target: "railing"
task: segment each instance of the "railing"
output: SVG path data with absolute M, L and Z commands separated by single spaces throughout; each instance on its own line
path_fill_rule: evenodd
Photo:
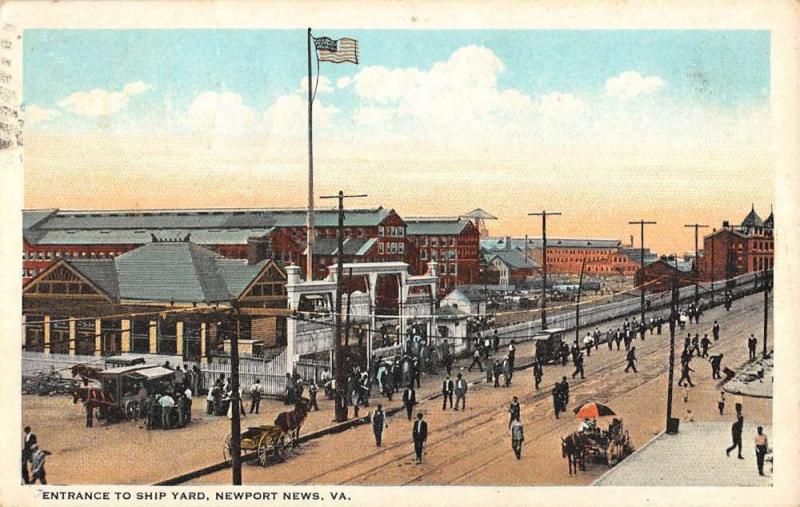
M 253 358 L 240 358 L 239 367 L 239 382 L 245 393 L 249 392 L 256 379 L 260 380 L 264 390 L 264 394 L 278 396 L 283 395 L 285 390 L 286 354 L 285 350 L 270 361 Z M 229 379 L 231 372 L 230 358 L 214 358 L 213 362 L 198 365 L 203 376 L 203 385 L 207 388 L 213 385 L 222 373 Z

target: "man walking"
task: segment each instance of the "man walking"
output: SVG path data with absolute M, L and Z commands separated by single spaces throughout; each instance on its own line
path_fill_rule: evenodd
M 721 379 L 721 362 L 724 354 L 718 354 L 716 355 L 710 356 L 709 360 L 711 365 L 712 371 L 712 379 Z
M 508 410 L 510 415 L 509 422 L 509 430 L 512 424 L 515 420 L 518 421 L 520 420 L 521 412 L 521 408 L 517 396 L 514 396 Z
M 28 463 L 32 460 L 34 449 L 37 445 L 37 440 L 36 435 L 32 433 L 30 426 L 26 426 L 24 429 L 24 443 L 22 453 L 22 476 L 24 484 L 30 484 L 30 477 L 28 471 Z
M 719 340 L 720 332 L 720 327 L 717 321 L 715 320 L 712 327 L 712 333 L 714 341 L 715 341 Z
M 251 400 L 251 404 L 249 413 L 254 413 L 258 414 L 260 405 L 262 390 L 262 386 L 260 382 L 260 379 L 256 379 L 255 382 L 251 388 L 250 394 Z
M 726 449 L 726 455 L 730 456 L 730 452 L 738 447 L 738 459 L 744 459 L 742 455 L 742 435 L 744 420 L 742 413 L 742 406 L 739 402 L 735 406 L 736 412 L 736 420 L 732 425 L 731 429 L 732 439 L 732 446 Z
M 573 380 L 577 374 L 580 373 L 581 379 L 585 379 L 584 372 L 584 361 L 582 352 L 578 351 L 579 352 L 575 355 L 574 362 L 575 370 L 572 374 Z
M 494 380 L 493 388 L 497 388 L 501 385 L 499 383 L 499 379 L 501 372 L 501 366 L 499 361 L 495 359 L 492 365 Z M 490 365 L 487 363 L 487 371 Z
M 541 362 L 539 361 L 538 357 L 534 356 L 534 360 L 532 369 L 534 377 L 535 385 L 535 389 L 538 391 L 541 383 L 543 374 Z
M 31 480 L 30 484 L 34 484 L 39 479 L 40 484 L 47 485 L 46 479 L 45 462 L 45 454 L 35 443 L 32 447 L 33 455 L 32 453 Z
M 615 332 L 614 339 L 616 343 L 617 348 L 618 352 L 620 350 L 620 346 L 623 338 L 623 333 L 618 327 Z
M 690 366 L 690 361 L 685 361 L 682 365 L 681 372 L 681 376 L 678 382 L 677 386 L 683 386 L 683 382 L 686 381 L 687 385 L 694 387 L 694 385 L 691 380 L 690 376 L 690 372 L 694 371 Z
M 382 435 L 384 428 L 388 427 L 388 422 L 386 422 L 385 414 L 380 403 L 378 403 L 375 411 L 372 415 L 372 421 L 373 431 L 377 447 L 381 447 L 381 443 Z
M 755 438 L 755 450 L 758 473 L 760 476 L 764 476 L 763 469 L 765 457 L 768 451 L 768 441 L 766 436 L 763 432 L 763 426 L 757 426 L 757 435 Z
M 752 333 L 748 340 L 749 359 L 753 361 L 756 357 L 756 354 L 757 340 L 753 334 Z
M 319 408 L 317 402 L 318 387 L 315 380 L 313 378 L 309 387 L 310 404 L 309 402 L 309 411 L 312 409 L 319 412 Z
M 517 459 L 521 459 L 521 449 L 524 438 L 523 425 L 519 419 L 516 419 L 511 422 L 510 428 L 512 449 Z
M 586 351 L 588 357 L 589 355 L 590 357 L 591 350 L 594 343 L 594 340 L 590 332 L 587 331 L 587 335 L 584 337 L 583 341 L 583 345 Z
M 455 403 L 455 410 L 458 411 L 459 401 L 461 402 L 461 406 L 462 410 L 465 410 L 465 398 L 467 390 L 467 382 L 463 377 L 461 373 L 457 373 L 457 379 L 455 385 L 456 402 Z
M 707 334 L 705 334 L 700 343 L 702 351 L 701 356 L 702 357 L 708 357 L 708 349 L 711 343 L 710 339 L 709 339 Z
M 416 403 L 416 394 L 412 383 L 410 383 L 404 392 L 402 401 L 407 413 L 407 417 L 409 421 L 412 420 L 412 413 L 413 407 Z
M 453 396 L 454 384 L 452 380 L 448 375 L 446 375 L 442 385 L 442 400 L 443 398 L 442 410 L 445 410 L 449 399 L 450 408 L 453 409 Z
M 552 392 L 554 411 L 556 419 L 559 419 L 559 414 L 561 410 L 561 392 L 560 394 L 561 384 L 557 382 L 553 387 Z
M 473 353 L 473 360 L 469 367 L 468 366 L 468 371 L 471 372 L 473 367 L 477 364 L 477 365 L 480 369 L 481 373 L 482 372 L 484 371 L 483 366 L 481 363 L 481 356 L 480 351 L 477 347 Z
M 627 353 L 626 359 L 627 361 L 627 365 L 624 371 L 627 373 L 631 368 L 635 374 L 637 371 L 635 364 L 637 360 L 635 356 L 635 347 L 632 347 Z
M 428 433 L 428 429 L 427 422 L 423 420 L 423 413 L 419 412 L 417 415 L 417 421 L 414 422 L 412 433 L 412 439 L 413 439 L 416 457 L 416 464 L 420 464 L 422 461 L 424 446 Z

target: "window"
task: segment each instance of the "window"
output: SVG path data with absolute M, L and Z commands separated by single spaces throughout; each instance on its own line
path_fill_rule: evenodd
M 427 252 L 426 250 L 422 250 L 420 253 L 420 259 L 424 261 L 427 260 Z
M 404 247 L 405 244 L 403 242 L 399 242 L 401 243 L 398 243 L 398 252 L 400 253 L 404 253 L 405 248 Z
M 437 261 L 438 259 L 437 251 L 436 250 L 432 250 L 431 253 L 431 260 L 433 261 Z
M 405 236 L 405 228 L 403 227 L 398 227 L 398 236 L 403 237 Z
M 44 258 L 43 253 L 44 252 L 39 251 L 38 253 L 37 251 L 37 256 L 39 260 L 42 260 Z
M 441 267 L 441 274 L 447 274 L 448 270 L 447 271 L 447 266 L 446 264 L 442 264 Z
M 383 235 L 384 237 L 384 227 L 382 226 L 378 226 L 378 235 L 382 237 Z
M 454 237 L 450 239 L 450 246 L 453 247 L 456 245 L 456 241 Z
M 396 253 L 397 251 L 397 243 L 393 242 L 389 244 L 389 249 L 390 253 Z
M 86 257 L 86 252 L 84 251 L 80 253 L 81 258 L 82 257 Z
M 379 242 L 378 247 L 379 254 L 383 254 L 384 252 L 384 244 Z
M 62 253 L 60 252 L 55 252 L 54 257 L 56 258 L 60 258 L 62 257 Z
M 437 237 L 433 237 L 432 239 L 431 237 L 431 246 L 434 247 L 438 247 L 438 239 Z
M 455 250 L 451 250 L 453 249 L 449 250 L 448 257 L 449 260 L 455 260 L 456 256 L 456 254 Z
M 45 259 L 51 259 L 51 252 L 47 251 L 46 253 L 45 251 Z
M 422 246 L 426 247 L 427 245 L 428 247 L 428 241 L 427 236 L 423 236 L 422 239 Z

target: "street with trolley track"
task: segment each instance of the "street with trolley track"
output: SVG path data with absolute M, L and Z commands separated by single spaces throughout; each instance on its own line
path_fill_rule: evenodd
M 327 436 L 302 444 L 285 463 L 264 468 L 256 465 L 243 466 L 243 484 L 456 484 L 489 485 L 588 485 L 609 469 L 605 464 L 587 462 L 587 470 L 572 476 L 568 475 L 567 462 L 561 455 L 561 438 L 578 429 L 579 423 L 571 409 L 584 402 L 599 401 L 611 406 L 622 419 L 636 447 L 640 447 L 664 429 L 665 423 L 669 333 L 665 329 L 661 335 L 647 333 L 645 340 L 636 339 L 638 373 L 625 373 L 625 350 L 609 351 L 604 343 L 586 360 L 586 380 L 571 380 L 572 366 L 545 366 L 541 391 L 534 392 L 531 369 L 515 372 L 511 388 L 495 388 L 486 384 L 472 385 L 467 395 L 467 411 L 442 410 L 441 398 L 424 401 L 414 409 L 424 413 L 430 432 L 422 465 L 415 464 L 410 422 L 401 411 L 391 418 L 380 448 L 376 447 L 370 425 L 362 425 L 339 434 Z M 762 295 L 756 294 L 737 300 L 729 313 L 721 305 L 707 311 L 699 324 L 688 324 L 682 334 L 676 330 L 676 354 L 680 352 L 685 333 L 710 334 L 712 322 L 717 319 L 722 327 L 721 339 L 710 346 L 711 354 L 724 353 L 724 365 L 736 371 L 748 358 L 746 339 L 752 333 L 757 335 L 762 327 Z M 687 403 L 683 401 L 683 389 L 675 387 L 672 416 L 687 420 L 688 409 L 694 421 L 733 421 L 733 403 L 742 402 L 748 423 L 771 425 L 771 399 L 730 397 L 725 415 L 717 413 L 718 381 L 711 378 L 711 368 L 704 359 L 695 358 L 692 363 L 695 387 L 689 390 Z M 512 396 L 519 396 L 526 436 L 521 459 L 518 463 L 511 452 L 508 407 Z M 565 374 L 570 382 L 570 401 L 568 411 L 555 418 L 550 388 Z M 225 470 L 196 478 L 197 483 L 228 483 L 231 470 Z M 746 459 L 754 461 L 748 445 L 753 436 L 744 435 Z M 722 453 L 725 449 L 697 449 L 699 459 L 704 451 Z M 526 357 L 520 352 L 517 364 L 524 364 Z M 427 377 L 426 381 L 439 385 L 440 379 Z

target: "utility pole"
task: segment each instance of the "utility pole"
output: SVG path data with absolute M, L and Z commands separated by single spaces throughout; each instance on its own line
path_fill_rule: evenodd
M 714 236 L 716 232 L 716 228 L 712 228 L 711 245 L 711 268 L 710 273 L 711 295 L 711 303 L 713 307 L 715 294 L 714 290 L 715 274 L 715 263 L 714 246 L 715 240 Z
M 762 354 L 765 359 L 768 355 L 767 344 L 768 320 L 768 297 L 772 287 L 772 272 L 765 269 L 763 273 L 764 277 L 763 281 L 764 287 L 764 303 L 763 310 L 764 314 L 763 325 L 763 350 Z
M 238 325 L 237 331 L 233 331 L 233 326 L 229 326 L 231 341 L 231 389 L 232 389 L 230 402 L 231 406 L 231 448 L 232 470 L 232 485 L 242 485 L 241 462 L 241 433 L 239 383 L 239 364 L 238 335 Z M 238 307 L 235 307 L 237 323 L 240 316 L 240 311 Z
M 640 256 L 642 276 L 640 282 L 640 294 L 641 316 L 641 323 L 645 324 L 645 294 L 644 273 L 645 262 L 644 253 L 644 225 L 655 225 L 656 221 L 650 221 L 640 220 L 638 221 L 629 221 L 628 223 L 632 225 L 640 225 Z
M 337 256 L 337 273 L 335 327 L 335 368 L 336 388 L 340 395 L 336 397 L 335 414 L 335 421 L 340 422 L 347 420 L 346 395 L 342 389 L 346 389 L 347 377 L 344 368 L 344 363 L 342 343 L 342 301 L 343 257 L 344 229 L 344 198 L 368 197 L 366 194 L 352 195 L 346 195 L 340 190 L 337 196 L 321 196 L 321 199 L 338 199 L 338 224 L 337 237 L 338 241 Z
M 576 306 L 575 329 L 575 342 L 579 347 L 579 338 L 580 316 L 580 300 L 582 289 L 582 282 L 584 274 L 586 263 L 586 256 L 583 257 L 579 280 L 579 284 L 577 294 Z
M 694 224 L 685 224 L 684 227 L 689 228 L 694 228 L 695 249 L 694 264 L 694 268 L 696 280 L 694 286 L 694 303 L 697 307 L 699 300 L 699 261 L 698 238 L 698 232 L 700 228 L 708 228 L 708 225 L 703 225 L 696 223 Z
M 561 212 L 548 212 L 544 210 L 540 212 L 534 212 L 527 214 L 530 216 L 542 216 L 542 281 L 540 306 L 541 310 L 541 326 L 542 330 L 547 329 L 546 312 L 546 296 L 547 274 L 547 248 L 546 225 L 546 220 L 547 216 L 560 216 Z
M 672 418 L 672 405 L 673 391 L 674 373 L 675 351 L 675 339 L 677 312 L 677 306 L 679 294 L 678 287 L 677 275 L 673 274 L 671 282 L 671 294 L 669 330 L 670 330 L 669 364 L 668 377 L 667 410 L 666 420 L 667 424 L 667 433 L 670 429 L 670 422 Z

